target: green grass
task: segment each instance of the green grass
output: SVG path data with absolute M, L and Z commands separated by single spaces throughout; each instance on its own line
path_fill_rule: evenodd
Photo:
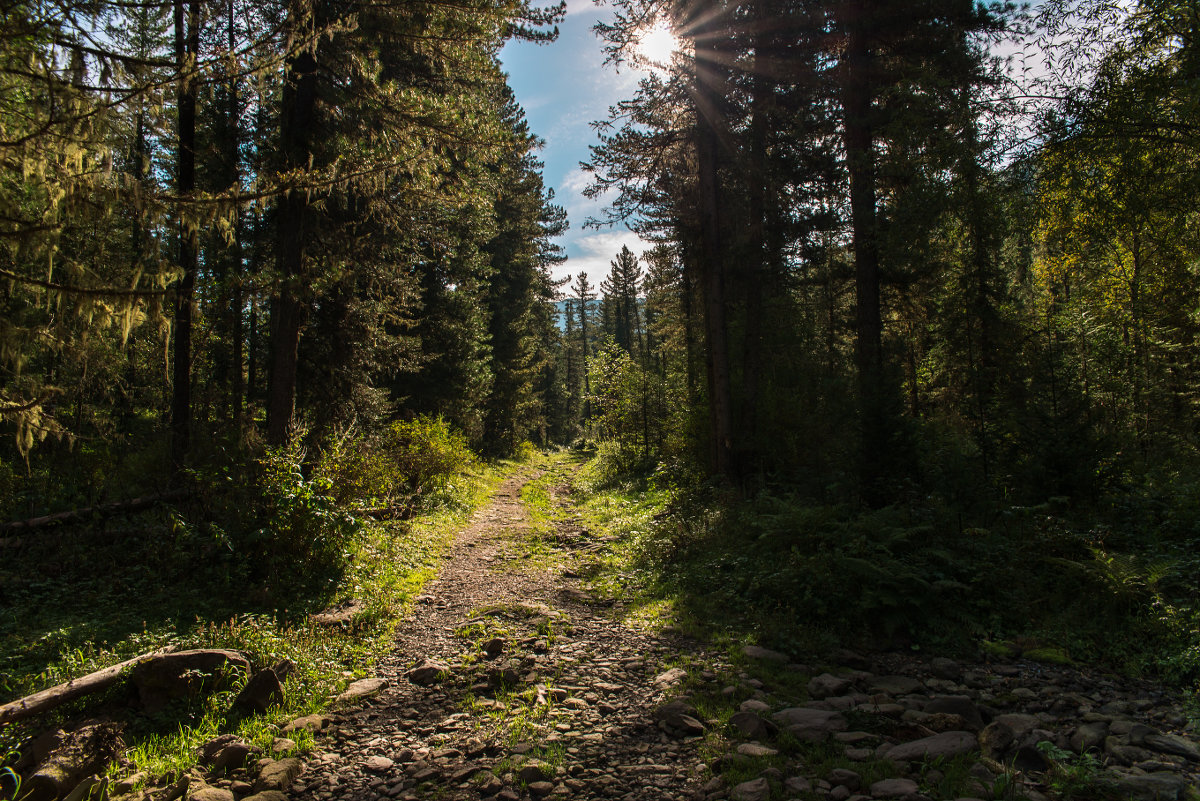
M 390 650 L 395 626 L 436 569 L 453 535 L 507 474 L 525 466 L 509 462 L 478 466 L 459 478 L 450 502 L 406 522 L 367 523 L 347 545 L 342 570 L 315 591 L 289 592 L 287 587 L 244 586 L 233 555 L 223 554 L 218 543 L 204 541 L 195 530 L 160 514 L 141 515 L 125 537 L 81 537 L 77 557 L 69 563 L 56 557 L 60 547 L 52 542 L 23 549 L 21 562 L 0 567 L 0 583 L 6 602 L 0 613 L 0 701 L 19 697 L 169 644 L 181 648 L 230 648 L 245 652 L 257 668 L 287 657 L 297 666 L 285 686 L 288 702 L 265 716 L 238 717 L 229 711 L 238 686 L 152 717 L 133 712 L 124 735 L 133 769 L 157 775 L 191 766 L 196 746 L 219 733 L 233 732 L 268 752 L 281 722 L 322 710 L 349 681 L 369 674 L 378 658 Z M 101 699 L 86 699 L 31 721 L 0 728 L 0 753 L 10 752 L 29 735 L 82 712 L 85 704 L 127 702 L 122 688 Z M 309 613 L 352 598 L 364 605 L 347 628 L 320 627 L 309 620 Z M 291 734 L 299 753 L 311 748 L 311 734 Z

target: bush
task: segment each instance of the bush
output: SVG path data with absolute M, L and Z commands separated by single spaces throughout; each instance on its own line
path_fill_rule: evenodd
M 465 470 L 475 459 L 464 436 L 453 430 L 444 418 L 423 416 L 411 421 L 398 421 L 389 428 L 384 438 L 382 457 L 391 459 L 412 492 L 421 492 Z
M 329 483 L 331 495 L 340 503 L 367 506 L 390 505 L 407 496 L 429 493 L 445 486 L 447 481 L 471 465 L 476 457 L 470 450 L 465 437 L 453 429 L 443 418 L 423 416 L 411 421 L 396 421 L 375 438 L 345 437 L 332 444 L 322 455 L 312 473 Z

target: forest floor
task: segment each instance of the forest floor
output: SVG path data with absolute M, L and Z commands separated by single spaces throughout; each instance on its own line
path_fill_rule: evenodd
M 1080 668 L 1021 662 L 969 664 L 904 654 L 836 652 L 799 664 L 792 657 L 749 645 L 722 649 L 689 639 L 671 627 L 642 626 L 621 600 L 595 596 L 581 579 L 616 539 L 589 531 L 571 498 L 569 480 L 575 465 L 564 458 L 511 475 L 459 533 L 438 575 L 398 629 L 394 651 L 377 666 L 383 688 L 346 708 L 291 724 L 316 730 L 316 748 L 281 787 L 289 797 L 317 801 L 451 799 L 735 799 L 1033 798 L 1197 799 L 1200 762 L 1193 722 L 1182 712 L 1179 698 L 1155 687 Z

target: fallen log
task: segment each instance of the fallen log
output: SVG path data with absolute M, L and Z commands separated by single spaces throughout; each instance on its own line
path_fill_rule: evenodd
M 176 650 L 174 646 L 169 647 L 135 657 L 84 676 L 13 701 L 0 707 L 0 725 L 48 711 L 68 702 L 103 690 L 113 685 L 119 680 L 126 669 L 142 661 L 171 653 Z
M 71 510 L 8 523 L 0 524 L 0 536 L 12 532 L 17 532 L 46 526 L 83 520 L 96 516 L 104 517 L 121 514 L 132 514 L 159 503 L 182 499 L 190 496 L 190 490 L 178 489 L 123 501 Z

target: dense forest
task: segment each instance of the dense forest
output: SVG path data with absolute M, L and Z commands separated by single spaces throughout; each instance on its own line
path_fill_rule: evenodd
M 666 494 L 641 558 L 657 590 L 693 597 L 695 618 L 731 611 L 764 643 L 828 643 L 841 637 L 906 648 L 1040 649 L 1188 684 L 1200 679 L 1200 429 L 1200 230 L 1197 215 L 1200 96 L 1196 6 L 1171 0 L 1048 2 L 1027 8 L 962 0 L 619 0 L 597 32 L 611 62 L 642 69 L 638 90 L 596 124 L 588 193 L 608 204 L 597 225 L 628 224 L 654 247 L 612 254 L 611 274 L 554 281 L 568 218 L 542 179 L 538 140 L 506 81 L 499 49 L 514 38 L 552 46 L 567 4 L 539 7 L 524 0 L 137 0 L 0 4 L 0 515 L 9 521 L 0 538 L 39 538 L 46 515 L 162 498 L 122 547 L 172 550 L 172 569 L 251 589 L 241 609 L 279 615 L 337 600 L 324 582 L 368 521 L 450 504 L 474 458 L 527 458 L 535 448 L 568 447 L 593 456 L 608 484 Z M 26 677 L 93 635 L 75 630 L 34 648 L 8 640 L 0 690 L 11 698 L 49 680 Z M 45 597 L 18 581 L 14 562 L 0 596 L 11 612 Z M 677 36 L 673 55 L 651 57 L 639 42 L 658 28 Z

